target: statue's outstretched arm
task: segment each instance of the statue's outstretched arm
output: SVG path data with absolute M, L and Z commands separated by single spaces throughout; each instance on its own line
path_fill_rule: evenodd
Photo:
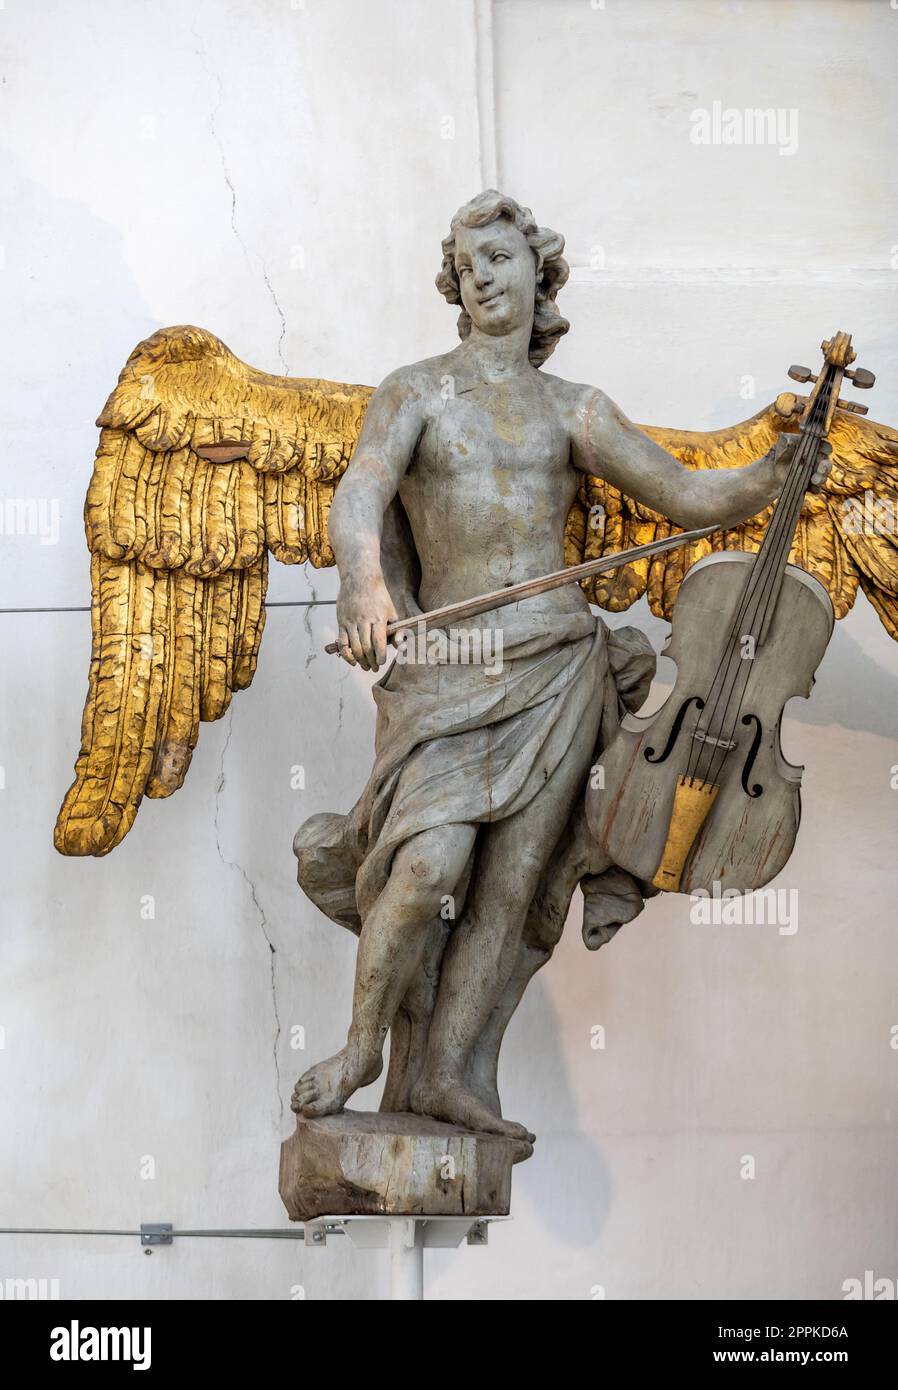
M 898 641 L 898 558 L 892 534 L 869 524 L 868 513 L 894 515 L 898 503 L 898 430 L 847 411 L 837 410 L 828 436 L 832 446 L 832 468 L 819 494 L 806 496 L 790 561 L 812 573 L 828 590 L 838 619 L 849 613 L 861 587 L 890 635 Z M 582 469 L 591 457 L 565 527 L 565 563 L 576 564 L 666 537 L 680 529 L 662 508 L 655 510 L 630 492 L 616 488 L 595 445 L 587 447 L 580 436 L 583 421 L 579 412 L 593 394 L 591 387 L 575 388 L 571 426 L 576 464 Z M 772 513 L 769 506 L 755 516 L 728 530 L 582 582 L 590 601 L 613 612 L 624 611 L 646 594 L 652 613 L 669 621 L 682 579 L 694 563 L 716 550 L 758 551 Z M 787 391 L 749 418 L 710 432 L 641 424 L 637 428 L 666 454 L 675 456 L 691 474 L 704 475 L 746 470 L 778 444 L 784 433 L 793 437 L 804 400 Z
M 573 454 L 574 464 L 586 473 L 605 478 L 615 486 L 686 529 L 717 523 L 729 527 L 757 514 L 779 494 L 795 447 L 796 436 L 783 435 L 774 450 L 741 467 L 696 471 L 689 469 L 631 422 L 608 396 L 600 390 L 589 390 L 578 407 Z M 814 489 L 820 488 L 828 473 L 828 450 L 823 449 L 813 481 Z

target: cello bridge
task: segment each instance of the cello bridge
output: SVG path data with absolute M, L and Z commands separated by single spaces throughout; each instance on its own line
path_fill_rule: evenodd
M 698 729 L 697 728 L 693 736 L 696 741 L 708 744 L 728 751 L 735 749 L 737 745 L 735 741 L 723 739 Z

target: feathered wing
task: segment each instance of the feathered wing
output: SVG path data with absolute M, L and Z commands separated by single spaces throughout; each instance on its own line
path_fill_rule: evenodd
M 132 824 L 143 795 L 166 797 L 182 785 L 202 721 L 222 717 L 234 691 L 247 687 L 253 679 L 264 624 L 268 550 L 284 563 L 334 564 L 325 526 L 332 495 L 356 442 L 371 389 L 323 381 L 274 377 L 245 366 L 214 336 L 197 328 L 163 329 L 134 349 L 98 421 L 102 431 L 84 511 L 92 580 L 92 653 L 75 778 L 57 818 L 53 843 L 63 855 L 105 855 L 120 842 Z
M 860 584 L 890 635 L 898 641 L 898 550 L 895 521 L 898 516 L 898 431 L 839 408 L 829 437 L 833 448 L 833 467 L 822 494 L 807 496 L 789 560 L 816 576 L 829 591 L 837 618 L 850 611 Z M 582 583 L 591 601 L 611 611 L 623 611 L 645 594 L 655 615 L 670 619 L 681 581 L 693 563 L 716 550 L 758 551 L 773 507 L 737 527 Z M 585 477 L 566 525 L 566 560 L 573 564 L 677 533 L 682 529 L 598 478 Z M 642 425 L 647 434 L 691 469 L 740 467 L 765 454 L 781 431 L 796 429 L 796 397 L 786 392 L 765 410 L 732 427 L 706 433 Z

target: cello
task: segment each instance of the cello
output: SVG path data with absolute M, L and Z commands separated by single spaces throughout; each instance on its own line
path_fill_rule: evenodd
M 688 893 L 730 890 L 749 892 L 764 885 L 782 869 L 792 852 L 800 819 L 801 768 L 786 761 L 781 749 L 780 728 L 784 705 L 792 696 L 808 696 L 834 626 L 834 610 L 826 590 L 817 579 L 788 560 L 821 440 L 826 438 L 837 408 L 866 413 L 865 407 L 838 399 L 843 379 L 868 389 L 876 378 L 864 369 L 848 370 L 855 357 L 849 335 L 841 332 L 822 344 L 823 364 L 816 378 L 807 367 L 790 367 L 791 379 L 814 384 L 798 421 L 799 443 L 757 554 L 724 550 L 706 556 L 688 569 L 677 598 L 665 652 L 677 665 L 676 684 L 660 710 L 648 716 L 627 714 L 594 768 L 587 793 L 587 818 L 591 831 L 613 863 L 662 890 Z

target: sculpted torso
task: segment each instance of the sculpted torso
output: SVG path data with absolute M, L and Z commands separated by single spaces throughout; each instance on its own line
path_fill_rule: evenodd
M 501 381 L 484 380 L 459 349 L 407 369 L 408 389 L 418 395 L 424 423 L 399 489 L 423 571 L 418 603 L 425 609 L 433 608 L 502 587 L 563 567 L 563 527 L 579 483 L 571 458 L 571 407 L 578 390 L 529 366 Z M 552 591 L 531 602 L 529 608 L 568 612 L 588 606 L 580 589 L 570 587 Z

